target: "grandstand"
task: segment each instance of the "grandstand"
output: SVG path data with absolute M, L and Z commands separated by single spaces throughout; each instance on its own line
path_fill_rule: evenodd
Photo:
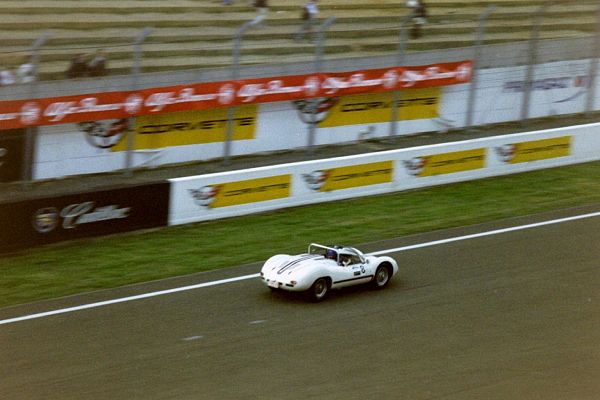
M 132 68 L 133 39 L 145 27 L 155 28 L 144 45 L 143 72 L 226 67 L 230 65 L 234 34 L 238 28 L 256 15 L 251 0 L 235 0 L 233 5 L 224 6 L 221 0 L 173 0 L 166 2 L 158 0 L 20 0 L 3 0 L 0 4 L 0 65 L 15 68 L 23 59 L 34 40 L 46 31 L 50 35 L 40 52 L 40 79 L 62 79 L 71 59 L 78 53 L 92 53 L 99 48 L 108 51 L 110 74 L 127 74 Z M 490 4 L 497 6 L 488 24 L 486 43 L 500 43 L 527 40 L 530 36 L 533 14 L 546 0 L 428 0 L 427 4 L 430 17 L 421 38 L 408 40 L 407 51 L 472 46 L 478 16 Z M 327 58 L 334 58 L 390 54 L 396 50 L 400 21 L 409 13 L 404 0 L 321 0 L 319 19 L 336 16 L 336 21 L 328 31 L 325 52 Z M 306 61 L 313 57 L 314 45 L 309 42 L 295 42 L 293 38 L 300 25 L 300 7 L 305 0 L 271 0 L 269 13 L 264 27 L 250 29 L 245 35 L 241 64 Z M 547 10 L 541 29 L 541 38 L 563 38 L 589 36 L 596 30 L 596 4 L 586 1 L 558 2 Z

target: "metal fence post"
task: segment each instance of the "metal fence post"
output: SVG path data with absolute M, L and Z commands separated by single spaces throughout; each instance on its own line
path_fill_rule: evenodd
M 147 36 L 151 34 L 154 28 L 150 27 L 145 27 L 136 38 L 134 42 L 134 60 L 132 68 L 132 77 L 131 90 L 134 91 L 138 89 L 140 71 L 141 69 L 142 51 L 141 47 Z M 132 177 L 133 159 L 134 137 L 135 133 L 132 128 L 132 118 L 130 118 L 128 124 L 129 128 L 127 134 L 127 148 L 125 162 L 125 176 Z
M 401 66 L 404 61 L 405 53 L 405 47 L 407 30 L 406 28 L 408 24 L 414 17 L 414 10 L 408 15 L 401 20 L 400 27 L 396 59 L 396 67 Z M 391 105 L 391 112 L 389 132 L 389 138 L 395 138 L 397 134 L 397 125 L 401 95 L 399 90 L 395 90 L 393 93 Z
M 465 126 L 468 128 L 473 125 L 475 102 L 475 96 L 477 91 L 478 81 L 478 67 L 481 57 L 481 48 L 484 40 L 485 30 L 487 20 L 490 14 L 495 11 L 496 5 L 489 5 L 480 15 L 478 21 L 478 26 L 476 30 L 474 53 L 472 68 L 472 73 L 471 82 L 469 88 L 469 94 L 468 99 L 466 121 Z
M 594 111 L 596 90 L 596 86 L 598 70 L 598 65 L 600 54 L 600 6 L 599 4 L 597 11 L 596 30 L 594 38 L 594 42 L 593 53 L 591 58 L 589 72 L 587 82 L 588 93 L 587 94 L 585 109 L 585 113 L 588 114 Z
M 39 48 L 45 43 L 49 36 L 49 32 L 44 32 L 41 36 L 36 39 L 29 50 L 30 53 L 28 63 L 31 64 L 32 69 L 31 74 L 31 80 L 27 82 L 29 94 L 28 95 L 29 99 L 37 98 L 39 61 Z M 25 133 L 25 138 L 24 159 L 22 173 L 22 181 L 24 187 L 28 187 L 33 177 L 32 176 L 33 151 L 35 139 L 37 132 L 37 128 L 31 127 L 27 127 Z
M 529 58 L 523 90 L 523 97 L 521 113 L 521 122 L 529 118 L 531 95 L 534 77 L 534 71 L 538 58 L 538 44 L 540 27 L 546 10 L 556 2 L 550 1 L 539 7 L 535 13 L 534 21 L 529 42 Z
M 315 45 L 315 52 L 314 73 L 320 73 L 322 69 L 323 57 L 323 47 L 325 39 L 325 31 L 335 22 L 336 18 L 334 17 L 329 17 L 319 26 L 317 33 L 317 39 Z M 308 142 L 307 147 L 309 152 L 313 152 L 317 126 L 317 111 L 319 102 L 318 97 L 309 101 L 309 105 L 308 109 L 311 117 L 308 126 Z
M 244 23 L 236 32 L 234 40 L 234 45 L 232 51 L 232 57 L 231 80 L 236 81 L 239 77 L 240 61 L 239 63 L 243 35 L 252 26 L 256 25 L 257 21 L 255 20 L 251 20 Z M 227 118 L 225 139 L 223 160 L 226 165 L 230 164 L 231 146 L 233 138 L 233 123 L 236 107 L 232 106 L 227 109 Z
M 30 51 L 31 56 L 30 61 L 33 67 L 33 82 L 37 82 L 38 78 L 39 53 L 39 49 L 46 41 L 50 35 L 48 32 L 44 32 L 41 36 L 36 39 L 31 48 Z

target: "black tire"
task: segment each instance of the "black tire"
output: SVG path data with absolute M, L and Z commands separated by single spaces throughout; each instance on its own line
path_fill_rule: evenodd
M 372 283 L 373 288 L 380 290 L 384 288 L 388 285 L 391 278 L 392 272 L 390 267 L 386 265 L 382 265 L 377 268 Z
M 324 300 L 327 296 L 329 292 L 330 287 L 329 282 L 327 278 L 320 278 L 315 281 L 311 287 L 307 292 L 307 296 L 310 301 L 315 302 L 320 302 Z

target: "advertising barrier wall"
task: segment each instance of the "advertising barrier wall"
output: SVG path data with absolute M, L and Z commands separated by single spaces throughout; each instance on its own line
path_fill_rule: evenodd
M 164 106 L 150 108 L 158 111 L 136 118 L 131 127 L 134 133 L 133 154 L 133 166 L 147 166 L 152 157 L 152 165 L 163 165 L 217 159 L 224 156 L 226 108 L 190 110 L 166 113 L 174 108 L 196 103 L 168 103 L 173 99 L 163 93 Z M 32 171 L 34 180 L 49 179 L 67 176 L 116 171 L 124 168 L 128 127 L 127 119 L 117 118 L 39 127 Z M 308 145 L 308 122 L 312 121 L 307 101 L 296 99 L 267 103 L 261 101 L 273 98 L 261 91 L 265 96 L 257 96 L 255 104 L 246 104 L 236 107 L 230 155 L 235 156 L 302 148 Z M 345 143 L 387 137 L 390 133 L 392 93 L 384 91 L 348 94 L 340 90 L 329 97 L 320 99 L 314 145 L 323 145 Z M 418 88 L 403 88 L 400 93 L 397 133 L 403 135 L 460 128 L 465 124 L 469 90 L 469 84 L 455 81 L 453 85 Z M 578 60 L 548 63 L 536 66 L 534 84 L 531 98 L 530 117 L 542 117 L 583 112 L 589 90 L 587 78 L 590 60 Z M 520 120 L 525 74 L 525 67 L 489 68 L 480 71 L 476 96 L 474 122 L 479 125 Z M 372 81 L 328 80 L 328 82 L 363 84 L 349 89 L 372 90 Z M 596 93 L 600 93 L 600 80 L 596 80 Z M 429 85 L 439 81 L 423 81 Z M 173 96 L 180 92 L 168 92 Z
M 289 164 L 191 177 L 171 179 L 171 199 L 169 217 L 169 225 L 175 225 L 247 214 L 287 207 L 358 197 L 490 177 L 591 161 L 600 160 L 600 123 L 580 126 L 501 136 L 398 150 Z
M 553 62 L 535 66 L 535 77 L 532 83 L 530 117 L 532 118 L 584 112 L 589 88 L 588 75 L 589 77 L 590 59 Z M 522 103 L 526 84 L 527 67 L 522 65 L 517 67 L 493 68 L 479 71 L 479 82 L 476 96 L 474 120 L 474 124 L 486 124 L 520 120 Z M 446 114 L 447 118 L 463 121 L 461 110 L 454 110 Z M 596 79 L 596 94 L 600 83 Z M 598 104 L 594 104 L 593 109 L 598 110 Z
M 20 180 L 22 175 L 25 149 L 25 129 L 14 129 L 0 132 L 0 182 L 12 182 Z
M 0 204 L 0 251 L 8 251 L 74 239 L 112 234 L 157 227 L 166 226 L 168 221 L 169 182 L 156 183 L 132 187 L 38 199 L 15 203 Z
M 84 123 L 41 127 L 35 156 L 34 179 L 47 179 L 61 176 L 114 171 L 123 168 L 127 143 L 127 120 L 89 121 Z M 160 154 L 156 164 L 160 165 L 212 159 L 223 156 L 226 124 L 226 109 L 188 111 L 139 117 L 132 128 L 134 132 L 134 165 L 140 165 L 148 159 L 147 149 L 156 149 Z M 307 122 L 312 117 L 305 112 L 302 101 L 239 106 L 235 109 L 233 138 L 231 149 L 234 156 L 306 147 Z M 316 144 L 333 144 L 388 136 L 387 128 L 391 113 L 391 93 L 375 93 L 336 97 L 332 98 L 322 105 L 317 116 L 319 123 Z M 437 117 L 442 103 L 443 89 L 438 88 L 403 90 L 399 108 L 402 127 L 409 123 L 416 129 L 420 121 L 424 129 L 436 129 L 430 118 Z

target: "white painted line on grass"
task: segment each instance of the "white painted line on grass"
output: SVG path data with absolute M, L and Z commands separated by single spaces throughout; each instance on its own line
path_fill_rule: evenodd
M 256 278 L 260 276 L 259 273 L 242 276 L 176 288 L 121 298 L 88 304 L 29 315 L 2 320 L 0 320 L 0 325 L 8 324 L 33 319 L 45 317 L 104 306 L 159 296 L 196 289 L 224 284 Z M 591 213 L 535 223 L 490 231 L 434 241 L 395 248 L 369 253 L 373 255 L 380 255 L 438 245 L 459 241 L 523 230 L 572 221 L 600 216 L 600 212 Z

